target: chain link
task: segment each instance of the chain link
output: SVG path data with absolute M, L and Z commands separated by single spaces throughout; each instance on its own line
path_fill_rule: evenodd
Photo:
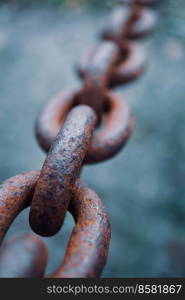
M 63 223 L 66 212 L 70 211 L 74 219 L 75 223 L 66 251 L 63 261 L 56 271 L 47 277 L 59 278 L 72 277 L 99 277 L 103 269 L 107 258 L 110 238 L 110 227 L 108 215 L 100 198 L 85 184 L 80 181 L 79 177 L 83 164 L 91 164 L 101 162 L 114 156 L 121 150 L 129 138 L 134 128 L 134 122 L 128 105 L 117 97 L 110 89 L 137 79 L 144 71 L 146 63 L 146 55 L 143 48 L 136 40 L 146 37 L 156 27 L 157 13 L 150 6 L 157 4 L 157 0 L 120 1 L 113 11 L 101 33 L 102 40 L 95 46 L 88 50 L 77 65 L 76 70 L 83 83 L 79 90 L 62 92 L 50 100 L 39 115 L 36 125 L 36 137 L 40 145 L 47 155 L 41 171 L 35 171 L 18 175 L 7 180 L 0 186 L 0 242 L 2 242 L 5 235 L 12 222 L 23 209 L 31 205 L 30 214 L 30 224 L 34 232 L 43 236 L 52 236 L 59 231 Z M 29 277 L 43 277 L 47 263 L 47 248 L 40 238 L 32 234 L 18 237 L 5 244 L 1 251 L 0 258 L 0 276 Z M 20 260 L 15 256 L 19 252 Z

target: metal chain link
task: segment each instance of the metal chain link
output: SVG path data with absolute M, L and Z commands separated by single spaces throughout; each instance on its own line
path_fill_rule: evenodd
M 88 50 L 77 65 L 76 71 L 84 83 L 79 90 L 62 92 L 48 102 L 40 114 L 36 124 L 36 137 L 40 146 L 47 154 L 46 158 L 41 171 L 35 171 L 15 176 L 5 181 L 0 187 L 0 242 L 2 242 L 5 235 L 12 222 L 23 209 L 31 205 L 30 214 L 30 224 L 34 232 L 43 236 L 52 236 L 59 231 L 63 223 L 66 212 L 70 211 L 74 219 L 75 223 L 66 251 L 63 261 L 57 270 L 47 277 L 99 277 L 103 269 L 107 258 L 110 238 L 110 227 L 108 215 L 99 197 L 85 184 L 80 181 L 79 176 L 83 164 L 91 164 L 103 161 L 116 155 L 123 147 L 131 135 L 134 127 L 134 122 L 128 105 L 116 96 L 110 89 L 137 79 L 144 71 L 146 63 L 146 57 L 143 47 L 134 41 L 147 36 L 155 28 L 157 17 L 156 12 L 150 7 L 156 4 L 158 0 L 119 1 L 101 33 L 102 40 L 96 45 Z M 43 277 L 47 263 L 47 249 L 44 243 L 36 236 L 31 234 L 15 238 L 5 244 L 0 253 L 0 276 L 12 274 L 16 277 Z M 19 252 L 19 259 L 15 256 Z

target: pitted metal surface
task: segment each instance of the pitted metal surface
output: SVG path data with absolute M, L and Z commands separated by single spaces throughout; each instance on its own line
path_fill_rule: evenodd
M 73 186 L 71 201 L 69 209 L 73 217 L 76 224 L 70 237 L 63 262 L 55 272 L 47 277 L 67 277 L 99 277 L 107 260 L 110 236 L 110 225 L 107 213 L 100 199 L 95 192 L 88 188 L 89 187 L 78 179 Z M 31 235 L 15 238 L 7 244 L 0 254 L 0 274 L 6 274 L 10 276 L 11 272 L 14 277 L 40 277 L 43 275 L 47 261 L 47 250 L 42 241 L 35 236 Z M 1 202 L 0 211 L 1 218 L 0 219 L 1 242 L 11 224 L 19 213 L 25 208 L 31 204 L 31 198 L 36 184 L 39 184 L 39 171 L 21 174 L 11 178 L 1 185 L 1 191 L 0 198 Z M 15 260 L 15 255 L 18 251 L 20 260 Z
M 78 65 L 78 71 L 83 81 L 82 86 L 74 92 L 63 92 L 49 102 L 40 114 L 36 126 L 36 136 L 42 148 L 48 153 L 41 171 L 35 171 L 15 176 L 3 183 L 0 187 L 0 241 L 2 241 L 9 227 L 18 214 L 25 208 L 31 205 L 30 216 L 30 225 L 37 234 L 44 236 L 53 236 L 61 229 L 67 210 L 71 211 L 75 221 L 75 225 L 68 243 L 64 259 L 55 272 L 47 276 L 56 278 L 79 277 L 99 277 L 105 265 L 108 253 L 110 234 L 110 226 L 107 213 L 99 197 L 79 179 L 83 163 L 90 164 L 100 162 L 112 157 L 121 150 L 132 133 L 134 122 L 128 105 L 117 97 L 110 89 L 138 78 L 143 72 L 145 65 L 145 56 L 132 40 L 142 38 L 147 35 L 153 30 L 157 16 L 154 11 L 143 6 L 142 1 L 134 0 L 130 3 L 121 3 L 114 17 L 110 19 L 111 29 L 107 26 L 102 35 L 102 39 L 96 47 L 91 49 Z M 32 235 L 20 237 L 11 241 L 5 246 L 0 255 L 0 274 L 14 272 L 14 277 L 43 277 L 47 261 L 47 248 L 39 238 Z M 17 251 L 26 251 L 25 261 L 20 261 L 20 267 L 15 273 L 16 263 L 10 258 L 15 256 Z M 155 2 L 151 1 L 147 1 L 147 5 Z
M 125 103 L 114 94 L 109 92 L 106 96 L 104 100 L 104 113 L 102 121 L 100 125 L 94 132 L 91 143 L 85 156 L 84 163 L 90 164 L 103 161 L 114 156 L 123 146 L 131 135 L 134 125 L 133 119 L 129 108 L 127 104 Z M 67 93 L 62 94 L 58 97 L 51 100 L 39 116 L 36 130 L 39 143 L 45 151 L 54 140 L 62 125 L 59 121 L 65 118 L 64 113 L 65 111 L 67 115 L 66 107 L 70 108 L 73 103 L 75 98 L 75 94 Z
M 72 109 L 52 145 L 45 161 L 33 196 L 30 215 L 30 223 L 33 230 L 37 233 L 45 236 L 49 236 L 57 233 L 62 225 L 64 220 L 64 217 L 70 202 L 72 190 L 76 180 L 79 176 L 81 167 L 86 153 L 91 141 L 94 127 L 96 122 L 96 116 L 94 112 L 90 107 L 79 105 Z

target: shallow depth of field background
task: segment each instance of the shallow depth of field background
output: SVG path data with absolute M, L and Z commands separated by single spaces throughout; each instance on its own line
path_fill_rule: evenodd
M 159 10 L 160 18 L 157 30 L 150 38 L 144 41 L 148 51 L 148 67 L 144 76 L 136 82 L 120 88 L 116 91 L 131 107 L 137 123 L 134 134 L 122 152 L 113 159 L 100 164 L 86 167 L 82 177 L 101 197 L 109 212 L 112 228 L 112 236 L 108 261 L 103 273 L 102 277 L 130 277 L 185 276 L 185 20 L 185 0 L 163 0 Z M 40 149 L 34 137 L 34 122 L 39 111 L 48 100 L 60 90 L 73 89 L 81 84 L 74 72 L 74 66 L 85 49 L 95 42 L 114 1 L 77 0 L 71 1 L 54 1 L 29 1 L 29 5 L 22 1 L 15 5 L 0 4 L 0 137 L 0 180 L 2 181 L 16 174 L 41 168 L 45 155 Z M 65 247 L 73 225 L 72 217 L 68 215 L 60 233 L 50 239 L 44 239 L 49 248 L 49 262 L 47 271 L 52 272 L 63 258 Z M 7 238 L 15 234 L 30 232 L 27 210 L 16 219 L 8 233 Z

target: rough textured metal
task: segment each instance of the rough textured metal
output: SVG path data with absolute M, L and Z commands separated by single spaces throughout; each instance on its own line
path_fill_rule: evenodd
M 117 61 L 117 57 L 119 56 L 120 50 L 117 46 L 116 44 L 111 41 L 104 41 L 92 47 L 86 52 L 85 52 L 80 61 L 76 66 L 77 70 L 77 71 L 81 73 L 83 78 L 87 77 L 96 78 L 97 78 L 97 83 L 98 86 L 102 83 L 98 81 L 99 80 L 103 78 L 105 82 L 107 79 L 107 74 L 108 74 L 112 71 L 112 67 L 114 66 Z
M 105 111 L 103 119 L 101 126 L 96 129 L 94 133 L 90 147 L 89 147 L 85 157 L 84 162 L 89 164 L 103 161 L 114 156 L 123 146 L 126 142 L 130 136 L 133 128 L 133 121 L 131 115 L 130 110 L 126 103 L 125 103 L 112 93 L 108 93 L 106 96 L 104 101 L 105 105 Z M 63 98 L 61 94 L 59 98 L 52 99 L 42 112 L 37 122 L 37 136 L 40 144 L 44 150 L 49 149 L 44 147 L 49 145 L 53 141 L 61 126 L 59 122 L 64 116 L 64 110 L 66 113 L 66 107 L 70 107 L 71 103 L 74 101 L 75 95 L 68 94 L 68 98 L 66 97 L 67 93 L 65 93 Z
M 94 108 L 97 114 L 99 123 L 102 118 L 104 105 L 104 101 L 105 91 L 107 87 L 109 79 L 109 74 L 111 74 L 113 66 L 117 63 L 117 57 L 119 57 L 120 50 L 114 43 L 109 41 L 105 41 L 94 47 L 83 56 L 80 62 L 76 67 L 79 74 L 83 73 L 83 78 L 84 80 L 83 87 L 80 93 L 80 97 L 79 104 L 86 104 Z
M 130 110 L 127 104 L 114 94 L 109 92 L 106 96 L 105 102 L 106 104 L 106 112 L 101 126 L 98 130 L 94 132 L 94 134 L 90 148 L 85 157 L 84 162 L 89 164 L 103 161 L 112 157 L 119 152 L 128 140 L 131 134 L 134 127 L 134 122 L 132 118 Z
M 0 245 L 5 234 L 7 230 L 19 212 L 25 208 L 29 205 L 32 198 L 35 187 L 37 181 L 39 176 L 39 172 L 33 171 L 34 172 L 20 174 L 7 180 L 2 184 L 0 186 Z
M 35 278 L 43 277 L 48 256 L 47 249 L 44 243 L 39 238 L 32 234 L 25 235 L 16 237 L 5 243 L 0 251 L 0 277 L 7 278 L 18 278 L 22 277 L 24 278 L 37 277 Z
M 115 66 L 118 62 L 119 59 L 122 52 L 122 51 L 114 42 L 110 41 L 104 41 L 94 46 L 93 46 L 87 50 L 76 65 L 76 69 L 77 73 L 85 82 L 89 80 L 89 79 L 93 79 L 96 83 L 97 86 L 101 86 L 100 85 L 104 87 L 104 90 L 109 84 L 109 77 L 110 77 Z M 86 102 L 88 100 L 90 104 L 91 103 L 92 99 L 87 98 Z
M 151 33 L 156 27 L 157 15 L 155 11 L 149 8 L 131 3 L 132 4 L 127 4 L 124 2 L 116 6 L 109 18 L 110 19 L 106 22 L 106 26 L 102 32 L 102 37 L 107 40 L 112 40 L 119 43 L 126 38 L 133 39 L 142 38 Z
M 51 275 L 48 277 L 65 277 L 63 278 L 72 277 L 99 277 L 105 264 L 108 253 L 108 248 L 110 237 L 110 225 L 108 220 L 107 213 L 101 201 L 94 191 L 90 190 L 87 185 L 77 180 L 73 193 L 72 200 L 70 203 L 70 210 L 75 220 L 76 224 L 74 228 L 70 239 L 68 243 L 67 250 L 63 262 L 59 268 Z
M 120 50 L 115 51 L 112 60 L 111 67 L 106 74 L 107 85 L 110 89 L 120 85 L 127 83 L 136 79 L 141 75 L 145 68 L 147 59 L 146 56 L 146 52 L 141 44 L 127 41 L 126 43 L 122 43 L 118 49 Z M 82 59 L 77 67 L 77 71 L 79 75 L 85 82 L 89 82 L 89 78 L 91 78 L 89 74 L 89 69 L 92 64 L 95 66 L 100 64 L 100 62 L 94 62 L 93 57 L 101 53 L 101 46 L 99 47 L 92 47 L 86 54 Z M 95 98 L 99 100 L 98 95 L 93 95 L 93 89 L 86 84 L 83 89 L 83 93 L 86 97 L 86 103 L 91 103 Z M 105 76 L 102 71 L 102 77 L 98 77 L 99 82 L 103 81 Z M 106 56 L 105 50 L 99 57 L 104 61 L 104 55 Z M 107 59 L 107 64 L 110 65 L 110 63 Z M 104 95 L 105 93 L 105 86 L 104 88 Z
M 128 139 L 132 131 L 134 123 L 127 105 L 114 95 L 108 92 L 108 88 L 130 81 L 138 77 L 143 70 L 145 63 L 145 58 L 142 51 L 136 51 L 136 46 L 127 40 L 144 37 L 154 28 L 156 20 L 155 12 L 142 6 L 157 3 L 153 0 L 135 0 L 131 2 L 124 0 L 114 11 L 107 26 L 102 35 L 108 41 L 104 41 L 88 53 L 78 67 L 78 72 L 84 80 L 84 84 L 80 91 L 63 95 L 63 94 L 51 101 L 41 114 L 37 123 L 36 132 L 39 142 L 44 149 L 49 152 L 41 171 L 18 175 L 6 181 L 0 187 L 0 243 L 7 230 L 19 212 L 29 205 L 32 198 L 32 205 L 30 215 L 30 223 L 34 231 L 43 236 L 49 236 L 58 232 L 63 222 L 67 208 L 71 211 L 76 223 L 69 241 L 63 262 L 59 267 L 50 277 L 98 277 L 101 273 L 107 258 L 110 235 L 110 227 L 107 214 L 101 201 L 96 194 L 78 179 L 82 164 L 99 162 L 112 157 L 120 150 Z M 47 261 L 47 249 L 43 242 L 34 236 L 23 236 L 10 242 L 1 250 L 0 265 L 0 277 L 3 271 L 16 277 L 42 277 Z M 15 259 L 18 252 L 22 253 L 19 260 Z M 87 106 L 78 104 L 87 104 Z
M 32 202 L 30 214 L 30 224 L 33 230 L 38 234 L 45 236 L 50 236 L 56 234 L 61 227 L 71 198 L 71 193 L 75 182 L 79 175 L 82 164 L 86 153 L 91 141 L 93 132 L 96 122 L 96 116 L 94 111 L 90 107 L 83 105 L 79 105 L 72 109 L 69 114 L 50 149 L 43 166 L 39 180 L 35 190 Z
M 107 258 L 110 236 L 110 226 L 107 213 L 101 201 L 94 191 L 90 190 L 87 185 L 77 180 L 75 185 L 73 185 L 71 204 L 69 208 L 74 218 L 76 224 L 71 235 L 67 248 L 63 262 L 57 270 L 52 274 L 47 277 L 98 277 L 101 273 Z M 1 205 L 0 210 L 1 219 L 0 217 L 1 238 L 1 242 L 10 225 L 18 214 L 26 207 L 30 205 L 33 192 L 39 177 L 39 172 L 30 172 L 13 177 L 0 186 L 1 190 L 0 201 Z M 46 260 L 46 250 L 41 242 L 34 240 L 33 250 L 38 252 L 38 258 L 43 255 L 44 260 L 38 262 L 38 270 L 43 270 L 43 261 Z M 15 253 L 14 247 L 20 250 L 20 255 L 21 257 L 25 249 L 19 246 L 16 241 L 15 245 L 9 245 L 9 253 Z M 32 252 L 31 255 L 28 259 L 26 257 L 25 266 L 21 261 L 21 268 L 30 269 L 30 259 L 32 256 Z M 24 237 L 21 243 L 27 246 L 33 238 L 29 237 L 27 241 Z M 13 270 L 15 255 L 13 258 L 13 265 L 10 260 L 9 268 Z M 9 257 L 8 253 L 3 254 Z M 16 275 L 20 275 L 19 271 Z M 40 256 L 40 251 L 42 252 Z
M 68 112 L 72 109 L 72 107 L 78 104 L 78 95 L 76 91 L 63 91 L 65 92 L 61 92 L 51 99 L 46 106 L 42 109 L 36 122 L 35 130 L 36 138 L 38 142 L 42 149 L 46 152 L 48 152 L 52 143 L 54 139 L 57 135 L 60 127 L 63 125 L 64 121 L 67 116 Z
M 141 76 L 145 69 L 147 64 L 147 55 L 145 49 L 141 44 L 134 42 L 127 42 L 123 48 L 120 57 L 122 56 L 122 57 L 119 62 L 116 66 L 112 71 L 111 76 L 109 82 L 109 87 L 112 88 L 131 82 L 135 80 Z

